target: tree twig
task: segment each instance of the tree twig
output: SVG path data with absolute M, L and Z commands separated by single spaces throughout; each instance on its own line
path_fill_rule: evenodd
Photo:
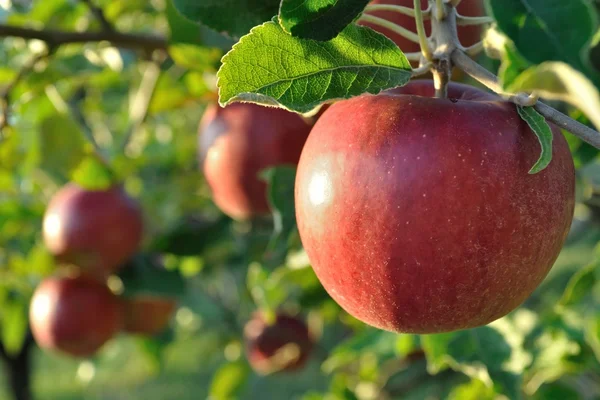
M 38 62 L 47 57 L 50 53 L 50 51 L 46 51 L 32 56 L 28 61 L 23 64 L 16 75 L 11 82 L 0 90 L 0 102 L 2 102 L 2 113 L 0 116 L 0 139 L 2 138 L 3 132 L 8 126 L 9 124 L 11 102 L 10 98 L 12 90 L 34 69 Z
M 131 125 L 121 145 L 121 149 L 125 150 L 131 138 L 140 128 L 147 117 L 149 109 L 160 75 L 160 66 L 158 62 L 151 62 L 146 68 L 139 88 L 130 106 L 130 115 Z
M 415 16 L 415 10 L 412 8 L 404 6 L 385 4 L 371 4 L 373 5 L 368 5 L 365 9 L 366 12 L 370 12 L 385 11 L 393 12 L 413 17 Z M 422 12 L 424 19 L 429 19 L 430 15 L 430 10 L 428 9 L 423 11 Z
M 430 62 L 427 63 L 419 67 L 412 70 L 412 76 L 413 78 L 416 77 L 423 75 L 429 72 L 432 67 L 432 63 Z
M 387 29 L 415 43 L 419 43 L 419 36 L 415 33 L 403 27 L 396 24 L 385 19 L 373 16 L 367 14 L 363 14 L 359 20 L 370 23 Z
M 482 52 L 484 49 L 484 41 L 480 41 L 470 46 L 463 48 L 464 52 L 470 56 L 475 56 Z
M 409 61 L 414 61 L 418 62 L 420 61 L 422 56 L 421 52 L 407 52 L 409 53 L 404 53 L 404 54 Z
M 444 4 L 443 0 L 435 0 L 436 8 L 435 6 L 436 19 L 440 21 L 444 19 L 445 17 L 445 11 Z
M 168 46 L 168 42 L 165 37 L 139 34 L 123 33 L 112 31 L 88 32 L 72 32 L 56 30 L 40 30 L 15 26 L 0 24 L 0 37 L 18 37 L 26 39 L 37 39 L 46 42 L 50 48 L 68 44 L 99 42 L 106 42 L 110 43 L 116 47 L 136 50 L 140 49 L 148 51 L 157 50 L 166 50 Z
M 600 133 L 577 121 L 571 118 L 557 110 L 537 100 L 534 107 L 540 114 L 558 126 L 568 131 L 594 147 L 600 149 Z M 455 65 L 479 82 L 487 87 L 497 93 L 503 93 L 503 89 L 500 84 L 498 78 L 492 73 L 488 71 L 470 58 L 463 51 L 456 49 L 452 54 L 452 60 Z M 514 96 L 512 102 L 521 101 L 516 99 L 522 97 L 529 99 L 529 95 L 523 94 Z
M 112 24 L 108 21 L 101 7 L 99 7 L 93 4 L 93 0 L 81 0 L 81 2 L 85 4 L 90 10 L 96 19 L 100 23 L 102 30 L 106 32 L 110 32 L 114 31 Z
M 491 17 L 483 16 L 475 17 L 459 15 L 457 12 L 456 19 L 457 26 L 481 25 L 489 24 L 494 22 L 494 19 Z
M 420 0 L 414 0 L 414 7 L 415 21 L 418 35 L 419 39 L 419 43 L 421 50 L 421 52 L 426 61 L 430 61 L 433 59 L 432 52 L 429 46 L 424 24 L 423 12 L 422 13 Z

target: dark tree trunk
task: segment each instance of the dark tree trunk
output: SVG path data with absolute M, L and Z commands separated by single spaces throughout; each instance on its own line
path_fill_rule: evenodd
M 0 342 L 0 355 L 4 364 L 7 374 L 7 379 L 15 400 L 32 400 L 31 385 L 31 353 L 34 341 L 31 333 L 28 333 L 23 347 L 19 353 L 15 355 L 7 354 L 3 344 Z

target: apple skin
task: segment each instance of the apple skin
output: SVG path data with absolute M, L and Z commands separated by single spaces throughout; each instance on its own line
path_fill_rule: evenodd
M 112 187 L 107 190 L 89 191 L 73 183 L 69 183 L 57 192 L 51 200 L 44 215 L 43 226 L 43 235 L 46 246 L 55 256 L 59 262 L 75 265 L 88 273 L 104 277 L 120 268 L 137 250 L 141 242 L 143 233 L 143 220 L 141 211 L 137 203 L 119 186 Z
M 177 307 L 177 301 L 170 298 L 151 296 L 140 296 L 123 299 L 124 313 L 124 326 L 123 330 L 128 333 L 146 336 L 153 336 L 162 333 L 167 327 Z
M 224 108 L 214 104 L 208 107 L 201 121 L 199 131 L 200 164 L 211 189 L 215 203 L 224 213 L 235 219 L 241 220 L 269 213 L 270 209 L 267 198 L 267 185 L 257 176 L 262 169 L 279 165 L 297 165 L 302 148 L 312 126 L 309 120 L 297 114 L 281 109 L 266 107 L 248 103 L 234 103 Z
M 32 298 L 29 314 L 32 333 L 37 343 L 42 349 L 61 352 L 72 356 L 85 358 L 93 355 L 109 340 L 115 336 L 120 330 L 123 322 L 122 307 L 117 297 L 102 283 L 84 276 L 76 277 L 53 277 L 45 279 L 36 289 Z
M 404 53 L 411 52 L 420 52 L 420 45 L 411 41 L 385 28 L 365 22 L 360 22 L 361 25 L 369 26 L 378 32 L 382 33 L 396 43 Z M 397 24 L 416 33 L 416 25 L 413 17 L 395 12 L 383 11 L 369 12 L 368 14 L 388 20 Z M 476 25 L 458 27 L 458 35 L 462 45 L 467 46 L 473 45 L 481 39 L 481 27 Z M 462 0 L 457 9 L 460 14 L 466 16 L 482 16 L 486 14 L 482 0 Z M 370 5 L 381 4 L 387 4 L 403 6 L 413 8 L 413 0 L 374 0 L 369 3 Z M 424 11 L 428 6 L 428 0 L 421 0 L 421 6 Z M 426 30 L 428 37 L 431 32 L 429 21 L 425 21 Z
M 302 368 L 306 363 L 314 346 L 314 342 L 307 326 L 301 319 L 280 313 L 275 316 L 275 321 L 270 325 L 261 313 L 255 313 L 252 319 L 245 325 L 244 332 L 246 343 L 245 349 L 248 361 L 252 368 L 258 373 L 264 375 L 282 371 L 289 372 L 296 371 Z M 286 346 L 292 346 L 293 351 L 299 351 L 289 360 L 282 358 L 278 360 L 277 356 L 282 357 L 281 351 L 285 350 Z
M 317 122 L 304 148 L 298 168 L 295 191 L 296 213 L 301 239 L 317 276 L 332 298 L 351 315 L 368 324 L 389 331 L 412 333 L 439 333 L 481 326 L 502 317 L 520 305 L 544 279 L 558 256 L 571 224 L 574 208 L 574 166 L 566 141 L 558 129 L 553 125 L 553 159 L 549 166 L 538 174 L 527 174 L 539 156 L 540 148 L 536 136 L 520 118 L 514 105 L 474 88 L 456 83 L 449 85 L 449 99 L 435 99 L 432 81 L 422 80 L 376 96 L 366 95 L 333 104 Z

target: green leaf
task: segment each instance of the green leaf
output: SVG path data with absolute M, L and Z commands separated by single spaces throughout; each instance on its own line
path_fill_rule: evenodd
M 242 390 L 246 383 L 250 374 L 249 366 L 245 363 L 239 362 L 226 363 L 218 369 L 213 378 L 210 389 L 209 399 L 220 400 L 227 400 L 237 398 L 238 393 Z
M 454 387 L 447 397 L 447 400 L 493 400 L 497 397 L 494 391 L 491 387 L 485 385 L 482 381 L 473 378 L 470 382 Z
M 81 161 L 85 154 L 85 147 L 86 143 L 79 127 L 72 119 L 65 115 L 59 114 L 55 114 L 41 121 L 39 134 L 40 142 L 39 155 L 40 153 L 40 167 L 50 173 L 58 176 L 62 179 L 66 179 L 70 175 L 72 171 Z
M 42 276 L 46 276 L 51 274 L 55 270 L 56 266 L 54 257 L 44 245 L 41 243 L 32 248 L 27 257 L 27 262 L 30 267 L 31 271 L 41 275 Z
M 493 328 L 485 326 L 483 327 L 450 333 L 421 336 L 421 343 L 427 358 L 427 368 L 430 373 L 435 374 L 449 367 L 454 370 L 461 372 L 470 377 L 482 381 L 489 387 L 493 385 L 498 392 L 505 394 L 511 399 L 521 399 L 522 371 L 516 371 L 509 369 L 507 362 L 511 357 L 513 350 L 508 341 L 504 338 L 504 334 Z
M 253 29 L 250 34 L 243 37 L 223 59 L 223 63 L 218 73 L 218 84 L 220 91 L 220 103 L 223 107 L 234 101 L 248 101 L 268 105 L 277 105 L 299 112 L 308 112 L 327 100 L 350 98 L 366 92 L 376 94 L 383 90 L 403 85 L 411 78 L 411 67 L 405 56 L 391 40 L 369 28 L 350 25 L 335 38 L 327 42 L 299 39 L 288 35 L 276 22 L 268 22 Z
M 184 68 L 202 72 L 215 72 L 222 53 L 219 49 L 203 47 L 191 44 L 185 44 L 181 43 L 179 44 L 171 45 L 169 48 L 169 52 L 175 63 Z
M 598 282 L 597 273 L 598 275 L 599 262 L 594 262 L 577 271 L 571 278 L 558 304 L 560 307 L 567 307 L 575 305 L 581 302 L 586 296 L 590 295 L 592 289 Z
M 511 84 L 515 78 L 531 65 L 518 51 L 512 41 L 504 34 L 495 28 L 490 28 L 487 32 L 484 38 L 486 50 L 492 56 L 501 60 L 501 64 L 498 73 L 499 79 L 504 88 Z
M 598 362 L 600 362 L 600 314 L 594 317 L 589 319 L 586 324 L 584 335 L 587 343 L 592 349 Z
M 336 36 L 349 24 L 359 17 L 370 0 L 282 0 L 279 15 L 280 23 L 283 28 L 294 36 L 302 38 L 324 41 L 330 40 Z
M 598 129 L 600 126 L 600 94 L 597 88 L 586 76 L 564 63 L 556 62 L 546 62 L 528 69 L 515 79 L 508 89 L 512 92 L 526 91 L 527 92 L 535 92 L 542 97 L 554 100 L 564 101 L 580 109 Z
M 129 261 L 121 270 L 118 275 L 124 286 L 123 297 L 135 297 L 143 295 L 162 297 L 178 298 L 184 295 L 186 284 L 180 272 L 176 270 L 166 270 L 158 260 L 156 255 L 150 254 L 138 254 Z
M 106 190 L 116 184 L 116 177 L 106 164 L 96 156 L 90 156 L 85 158 L 73 173 L 72 176 L 72 180 L 83 188 L 89 190 Z
M 584 398 L 575 388 L 559 382 L 554 382 L 552 383 L 543 385 L 535 394 L 532 398 L 532 400 L 580 400 Z
M 2 342 L 8 354 L 14 355 L 19 353 L 24 343 L 28 328 L 28 305 L 26 299 L 22 295 L 15 292 L 10 292 L 2 305 Z
M 396 344 L 397 334 L 372 328 L 368 328 L 363 331 L 337 345 L 331 352 L 329 356 L 322 366 L 323 371 L 327 373 L 331 373 L 347 365 L 358 362 L 361 355 L 368 353 L 374 354 L 378 358 L 379 362 L 396 357 Z
M 295 230 L 296 225 L 294 195 L 296 167 L 281 166 L 283 167 L 273 167 L 262 170 L 259 174 L 262 179 L 267 182 L 268 186 L 267 195 L 272 212 L 274 221 L 274 230 L 273 235 L 268 247 L 268 258 L 270 263 L 274 265 L 279 264 L 285 260 L 288 248 L 288 239 L 291 233 Z
M 195 44 L 200 44 L 200 27 L 195 23 L 186 18 L 178 12 L 173 3 L 173 0 L 167 0 L 166 15 L 170 30 L 170 43 L 174 44 L 178 43 Z
M 584 0 L 546 0 L 542 1 L 520 0 L 487 0 L 488 9 L 495 19 L 499 27 L 514 43 L 519 52 L 531 62 L 537 64 L 550 60 L 563 61 L 580 70 L 586 70 L 581 57 L 584 50 L 597 28 L 597 17 L 589 2 Z
M 216 31 L 225 33 L 235 38 L 238 38 L 247 33 L 255 26 L 269 20 L 278 13 L 279 4 L 279 0 L 173 0 L 173 4 L 182 15 L 193 21 L 204 24 Z
M 231 231 L 231 219 L 221 214 L 217 219 L 186 218 L 178 221 L 159 235 L 157 235 L 149 247 L 154 251 L 163 253 L 167 253 L 179 256 L 194 256 L 201 255 L 206 249 L 216 245 L 219 242 L 230 239 Z
M 553 135 L 550 127 L 543 116 L 536 111 L 533 107 L 525 107 L 517 106 L 517 109 L 520 116 L 529 126 L 536 135 L 541 147 L 541 153 L 539 158 L 529 171 L 530 174 L 537 174 L 548 166 L 552 159 L 552 147 Z

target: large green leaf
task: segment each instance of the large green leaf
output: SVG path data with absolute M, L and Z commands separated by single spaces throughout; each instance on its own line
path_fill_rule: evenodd
M 223 64 L 218 73 L 221 106 L 225 106 L 234 101 L 247 101 L 280 106 L 299 112 L 308 112 L 327 100 L 350 98 L 366 92 L 375 94 L 385 89 L 404 85 L 411 78 L 411 67 L 405 56 L 391 40 L 369 28 L 350 25 L 334 39 L 326 42 L 299 39 L 288 35 L 276 22 L 266 22 L 243 37 L 223 59 Z

